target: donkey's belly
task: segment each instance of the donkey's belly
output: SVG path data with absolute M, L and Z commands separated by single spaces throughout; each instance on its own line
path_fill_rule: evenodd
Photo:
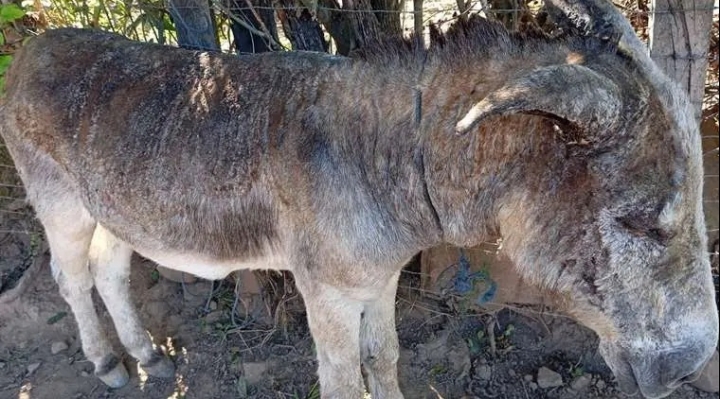
M 164 267 L 191 274 L 201 278 L 212 280 L 222 279 L 228 276 L 231 272 L 244 269 L 251 269 L 292 270 L 286 256 L 272 252 L 268 250 L 266 255 L 245 259 L 230 259 L 218 260 L 201 254 L 189 252 L 184 253 L 180 252 L 172 252 L 152 250 L 144 250 L 140 248 L 135 248 L 135 251 L 144 257 L 151 260 Z

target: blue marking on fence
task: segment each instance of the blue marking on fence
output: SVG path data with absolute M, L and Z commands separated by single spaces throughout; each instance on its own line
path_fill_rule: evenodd
M 491 301 L 495 296 L 497 292 L 497 284 L 489 275 L 486 271 L 480 271 L 472 273 L 470 271 L 471 266 L 464 251 L 461 250 L 458 265 L 458 269 L 453 279 L 453 288 L 456 294 L 467 295 L 474 291 L 478 282 L 483 282 L 487 285 L 486 289 L 479 293 L 478 297 L 476 298 L 475 303 L 479 305 L 483 305 Z

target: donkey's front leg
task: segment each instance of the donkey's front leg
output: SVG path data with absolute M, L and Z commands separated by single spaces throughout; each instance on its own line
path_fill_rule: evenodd
M 361 302 L 351 299 L 339 290 L 326 284 L 304 280 L 296 277 L 296 283 L 304 299 L 309 324 L 316 348 L 318 363 L 318 372 L 322 399 L 357 399 L 362 398 L 365 391 L 361 373 L 359 343 L 360 319 L 363 307 Z
M 373 399 L 404 399 L 399 388 L 397 374 L 397 363 L 399 355 L 399 347 L 395 321 L 395 301 L 398 279 L 401 272 L 397 272 L 390 280 L 380 296 L 374 300 L 365 302 L 362 320 L 361 319 L 360 345 L 363 364 L 367 373 L 367 384 Z

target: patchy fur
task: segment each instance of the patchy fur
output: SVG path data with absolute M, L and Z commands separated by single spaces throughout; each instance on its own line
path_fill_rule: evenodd
M 700 143 L 686 97 L 632 45 L 583 36 L 508 33 L 498 24 L 476 18 L 440 37 L 428 51 L 417 51 L 410 42 L 384 42 L 347 58 L 311 53 L 276 53 L 237 57 L 132 42 L 117 35 L 91 30 L 59 29 L 28 41 L 7 73 L 7 95 L 1 106 L 0 132 L 15 161 L 51 246 L 55 277 L 78 322 L 85 353 L 107 385 L 120 386 L 128 379 L 98 324 L 88 290 L 95 284 L 108 305 L 124 346 L 152 375 L 169 375 L 173 366 L 159 361 L 127 296 L 128 255 L 132 249 L 167 266 L 217 279 L 240 267 L 291 269 L 307 305 L 309 322 L 317 347 L 322 398 L 360 398 L 363 385 L 359 364 L 364 363 L 373 398 L 401 398 L 396 376 L 397 344 L 392 306 L 400 268 L 417 252 L 441 243 L 476 246 L 490 233 L 502 233 L 503 246 L 524 278 L 563 297 L 565 310 L 599 333 L 603 355 L 627 391 L 662 398 L 700 369 L 717 344 L 718 324 L 708 260 L 701 203 Z M 456 134 L 459 122 L 465 120 L 464 134 Z

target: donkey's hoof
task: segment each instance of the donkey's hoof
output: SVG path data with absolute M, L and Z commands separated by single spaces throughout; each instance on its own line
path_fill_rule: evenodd
M 95 374 L 103 383 L 112 388 L 119 388 L 127 384 L 129 380 L 129 375 L 125 367 L 116 356 L 110 355 L 103 360 L 101 367 L 97 368 Z
M 175 373 L 175 365 L 165 354 L 155 352 L 150 360 L 144 364 L 140 365 L 143 370 L 149 375 L 160 378 L 170 378 L 174 377 Z

